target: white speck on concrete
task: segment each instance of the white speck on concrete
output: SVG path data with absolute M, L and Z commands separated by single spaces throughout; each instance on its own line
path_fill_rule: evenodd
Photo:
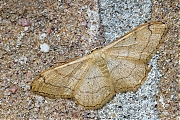
M 41 40 L 45 38 L 46 36 L 47 38 L 47 34 L 45 33 L 41 33 L 43 34 L 39 35 L 39 39 Z
M 44 43 L 42 44 L 40 44 L 40 51 L 45 52 L 45 53 L 49 52 L 50 48 L 48 44 Z
M 164 100 L 162 96 L 160 96 L 159 102 L 161 103 L 164 108 L 165 106 Z
M 25 28 L 24 26 L 24 31 L 26 31 L 30 28 L 26 26 Z
M 25 64 L 27 61 L 28 60 L 26 56 L 21 56 L 23 57 L 18 58 L 20 59 L 16 58 L 15 57 L 14 62 L 19 62 L 21 64 Z
M 27 57 L 26 56 L 22 56 L 19 60 L 20 64 L 25 64 L 27 61 Z
M 39 96 L 36 98 L 38 102 L 42 103 L 43 99 L 43 97 L 41 96 Z
M 22 32 L 21 31 L 19 35 L 18 33 L 18 37 L 16 47 L 17 48 L 22 44 L 21 40 L 24 36 L 25 34 Z

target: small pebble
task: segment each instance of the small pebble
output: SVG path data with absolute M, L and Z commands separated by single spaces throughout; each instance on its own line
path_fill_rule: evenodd
M 28 70 L 27 75 L 29 77 L 32 75 L 30 70 L 29 72 Z
M 24 27 L 24 31 L 27 31 L 29 27 L 25 26 L 27 27 Z
M 51 32 L 51 28 L 47 28 L 47 33 L 50 34 Z
M 31 24 L 31 22 L 30 21 L 26 19 L 22 19 L 20 23 L 23 27 L 26 26 L 30 26 Z
M 9 91 L 14 94 L 18 89 L 16 86 L 13 86 L 9 88 Z
M 45 52 L 45 53 L 49 52 L 50 47 L 49 46 L 48 44 L 44 43 L 45 44 L 40 44 L 40 51 Z

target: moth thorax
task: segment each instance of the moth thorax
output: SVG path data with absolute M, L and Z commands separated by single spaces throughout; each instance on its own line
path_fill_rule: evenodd
M 94 61 L 95 63 L 99 68 L 103 74 L 107 77 L 109 76 L 109 72 L 107 66 L 105 58 L 103 57 L 104 55 L 100 53 L 102 52 L 94 52 L 93 56 L 94 54 Z

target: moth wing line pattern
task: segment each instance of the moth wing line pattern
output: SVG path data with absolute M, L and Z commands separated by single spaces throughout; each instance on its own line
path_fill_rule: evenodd
M 74 97 L 75 101 L 79 104 L 85 108 L 92 109 L 96 109 L 103 106 L 101 105 L 103 105 L 111 99 L 115 94 L 114 88 L 112 83 L 110 79 L 111 78 L 106 78 L 100 70 L 95 64 L 91 64 L 89 67 L 89 68 L 82 79 L 78 84 L 76 90 L 75 88 Z
M 78 81 L 83 73 L 83 70 L 85 73 L 85 70 L 88 66 L 84 63 L 89 63 L 85 61 L 89 61 L 87 60 L 91 59 L 91 55 L 86 56 L 88 57 L 83 57 L 74 61 L 68 63 L 60 66 L 56 66 L 44 71 L 34 78 L 34 80 L 31 85 L 31 90 L 37 94 L 44 96 L 46 96 L 52 98 L 60 98 L 58 97 L 65 98 L 73 98 L 73 92 L 75 87 L 78 82 Z M 72 85 L 70 86 L 67 85 Z
M 118 57 L 122 58 L 126 58 L 126 59 L 130 58 L 131 59 L 135 59 L 140 60 L 138 59 L 143 59 L 146 61 L 150 60 L 152 56 L 156 51 L 156 50 L 163 41 L 163 38 L 167 32 L 167 25 L 162 23 L 163 22 L 150 22 L 141 25 L 137 27 L 131 31 L 127 33 L 123 36 L 119 38 L 118 38 L 112 42 L 108 45 L 103 48 L 102 47 L 102 52 L 106 53 L 104 54 L 108 54 L 111 52 L 109 51 L 118 50 L 122 50 L 122 55 L 123 55 L 125 56 L 118 56 Z M 136 56 L 131 57 L 127 56 L 128 54 L 126 53 L 125 55 L 123 53 L 125 51 L 127 52 L 129 50 L 128 47 L 133 46 L 137 48 L 143 48 L 144 51 L 145 47 L 149 47 L 147 48 L 150 49 L 154 50 L 152 51 L 148 54 L 146 55 L 145 53 L 144 57 L 140 58 Z M 149 48 L 150 46 L 146 45 L 144 40 L 146 40 L 146 43 L 151 42 L 155 43 L 156 46 L 153 46 L 153 48 Z M 145 51 L 143 52 L 147 52 L 149 51 Z M 139 38 L 139 39 L 137 38 L 138 36 Z M 122 46 L 123 48 L 123 49 L 121 48 Z M 119 54 L 121 54 L 120 51 Z M 156 32 L 157 30 L 157 34 Z M 148 35 L 147 33 L 148 31 Z M 139 51 L 141 52 L 143 51 Z M 137 52 L 136 54 L 138 54 Z M 138 53 L 140 54 L 142 53 Z M 146 37 L 147 36 L 149 37 Z M 130 39 L 127 39 L 128 38 Z M 113 49 L 114 48 L 116 49 Z
M 107 61 L 109 70 L 113 79 L 114 87 L 116 92 L 120 92 L 135 91 L 145 82 L 146 78 L 147 77 L 150 70 L 147 66 L 147 64 L 152 56 L 156 51 L 156 48 L 158 48 L 163 39 L 162 40 L 163 37 L 167 31 L 167 27 L 166 25 L 161 23 L 162 22 L 150 22 L 152 23 L 148 23 L 141 25 L 133 30 L 122 37 L 114 41 L 110 44 L 106 46 L 102 49 L 102 52 L 107 55 L 106 56 Z M 156 35 L 156 38 L 153 37 Z M 139 49 L 134 49 L 134 48 L 138 48 Z M 157 31 L 155 30 L 158 29 Z M 151 42 L 154 41 L 156 42 Z
M 128 91 L 136 91 L 145 81 L 147 77 L 149 70 L 147 64 L 163 40 L 163 38 L 167 31 L 167 26 L 160 22 L 150 22 L 139 26 L 122 37 L 118 39 L 106 46 L 100 49 L 95 50 L 90 54 L 76 60 L 63 65 L 51 68 L 39 74 L 34 80 L 31 85 L 31 90 L 36 93 L 40 95 L 45 96 L 52 98 L 70 98 L 74 100 L 83 107 L 87 109 L 97 109 L 101 107 L 109 101 L 115 94 Z

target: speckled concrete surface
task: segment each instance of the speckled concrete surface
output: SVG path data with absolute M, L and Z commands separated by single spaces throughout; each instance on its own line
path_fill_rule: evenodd
M 69 58 L 80 57 L 102 43 L 104 39 L 100 38 L 100 21 L 99 16 L 98 1 L 85 0 L 79 1 L 80 0 L 70 1 L 72 0 L 60 1 L 55 0 L 47 1 L 35 1 L 21 0 L 17 1 L 7 0 L 5 1 L 0 1 L 0 77 L 0 118 L 13 119 L 78 119 L 97 119 L 98 117 L 97 111 L 87 111 L 76 105 L 74 101 L 61 99 L 51 99 L 36 95 L 30 91 L 30 85 L 34 77 L 39 74 L 39 72 L 50 67 L 67 60 Z
M 104 28 L 104 36 L 105 38 L 107 43 L 108 43 L 123 35 L 139 25 L 144 23 L 150 21 L 151 17 L 151 9 L 152 5 L 151 0 L 116 0 L 118 1 L 110 0 L 100 0 L 100 14 L 102 22 L 101 23 Z
M 54 0 L 48 1 L 30 1 L 32 2 L 22 0 L 16 1 L 6 0 L 8 1 L 0 1 L 0 118 L 13 119 L 97 119 L 104 118 L 135 119 L 178 119 L 179 111 L 179 100 L 178 95 L 179 93 L 177 72 L 179 67 L 178 62 L 179 49 L 178 49 L 180 32 L 178 30 L 180 25 L 179 18 L 179 0 L 167 0 L 166 2 L 145 0 L 130 0 L 129 2 L 124 0 L 118 2 L 109 0 L 104 1 L 100 0 L 88 1 Z M 127 32 L 131 29 L 146 21 L 151 20 L 156 21 L 164 21 L 169 27 L 169 31 L 165 39 L 165 43 L 161 45 L 158 53 L 150 63 L 153 67 L 145 84 L 135 93 L 130 92 L 116 95 L 112 101 L 98 111 L 83 110 L 80 106 L 76 105 L 73 101 L 61 99 L 50 99 L 36 95 L 29 91 L 29 87 L 35 75 L 36 75 L 41 71 L 62 62 L 67 60 L 69 58 L 80 57 L 88 53 L 95 47 L 104 45 Z M 102 38 L 101 33 L 102 32 L 101 25 L 104 27 L 104 36 L 106 40 Z M 100 14 L 99 11 L 98 4 L 100 7 Z M 100 17 L 102 21 L 100 24 Z

